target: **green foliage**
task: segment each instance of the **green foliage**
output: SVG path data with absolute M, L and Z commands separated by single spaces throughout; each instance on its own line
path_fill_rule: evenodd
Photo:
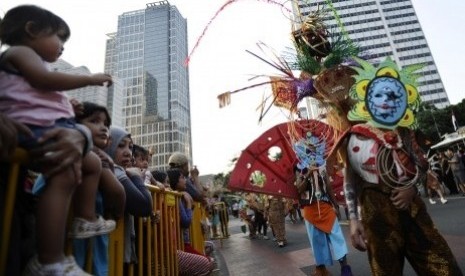
M 453 111 L 459 126 L 465 126 L 465 98 L 462 102 L 455 105 L 451 105 L 443 109 L 438 109 L 433 106 L 430 106 L 424 103 L 421 104 L 419 111 L 416 116 L 419 125 L 419 129 L 429 138 L 433 145 L 444 139 L 438 135 L 442 135 L 454 132 L 454 129 L 452 123 L 452 111 Z
M 313 57 L 312 56 L 311 51 L 312 51 L 310 46 L 309 46 L 303 42 L 299 43 L 300 44 L 294 43 L 296 44 L 295 46 L 297 50 L 296 61 L 295 59 L 296 68 L 299 70 L 307 72 L 313 75 L 314 75 L 318 74 L 321 70 L 321 66 L 319 62 Z
M 360 53 L 359 47 L 354 44 L 351 40 L 347 39 L 341 34 L 335 35 L 332 31 L 331 40 L 331 52 L 325 59 L 323 63 L 324 68 L 330 68 L 337 65 L 342 63 L 352 56 L 356 56 Z

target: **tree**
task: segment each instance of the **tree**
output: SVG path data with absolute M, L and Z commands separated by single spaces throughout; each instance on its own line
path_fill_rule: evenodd
M 463 99 L 462 102 L 455 105 L 451 105 L 445 108 L 441 109 L 437 109 L 436 107 L 423 103 L 420 106 L 418 114 L 417 112 L 417 117 L 419 128 L 430 140 L 433 144 L 437 143 L 442 140 L 441 136 L 448 133 L 452 133 L 455 131 L 452 122 L 452 112 L 453 112 L 458 122 L 459 126 L 465 126 L 465 99 Z

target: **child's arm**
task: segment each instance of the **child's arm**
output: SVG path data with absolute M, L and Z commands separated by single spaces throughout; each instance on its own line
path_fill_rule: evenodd
M 44 62 L 40 56 L 32 49 L 26 46 L 12 46 L 5 53 L 5 66 L 9 65 L 19 72 L 29 83 L 32 87 L 43 90 L 54 91 L 69 90 L 83 87 L 91 85 L 103 85 L 106 83 L 111 84 L 111 76 L 104 74 L 80 75 L 76 75 L 53 71 L 49 71 L 44 64 Z

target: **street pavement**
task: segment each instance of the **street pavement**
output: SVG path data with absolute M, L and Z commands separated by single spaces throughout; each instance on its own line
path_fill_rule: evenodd
M 214 274 L 223 276 L 264 275 L 309 275 L 314 270 L 315 266 L 303 221 L 292 224 L 286 217 L 286 231 L 288 242 L 287 246 L 280 248 L 272 240 L 272 235 L 269 228 L 269 240 L 257 239 L 252 240 L 240 230 L 240 226 L 244 223 L 232 217 L 229 224 L 230 237 L 223 240 L 215 240 L 216 249 L 214 254 L 218 264 L 219 272 Z M 443 205 L 439 203 L 432 205 L 427 203 L 428 210 L 436 226 L 447 241 L 457 259 L 463 273 L 465 274 L 465 197 L 454 196 L 448 198 L 449 202 Z M 371 275 L 366 253 L 355 249 L 348 242 L 348 260 L 354 275 Z M 332 275 L 340 275 L 340 267 L 336 260 L 334 265 L 328 268 Z M 416 275 L 406 260 L 404 275 Z M 341 225 L 347 241 L 348 235 L 348 224 L 346 220 L 342 220 Z

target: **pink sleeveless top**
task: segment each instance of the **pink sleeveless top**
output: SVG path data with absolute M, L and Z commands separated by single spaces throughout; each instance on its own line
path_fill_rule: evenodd
M 32 87 L 21 75 L 5 71 L 0 68 L 0 112 L 4 114 L 8 117 L 21 123 L 45 127 L 53 125 L 56 120 L 62 118 L 70 118 L 74 117 L 74 112 L 71 104 L 67 96 L 63 92 L 46 91 L 42 91 Z

